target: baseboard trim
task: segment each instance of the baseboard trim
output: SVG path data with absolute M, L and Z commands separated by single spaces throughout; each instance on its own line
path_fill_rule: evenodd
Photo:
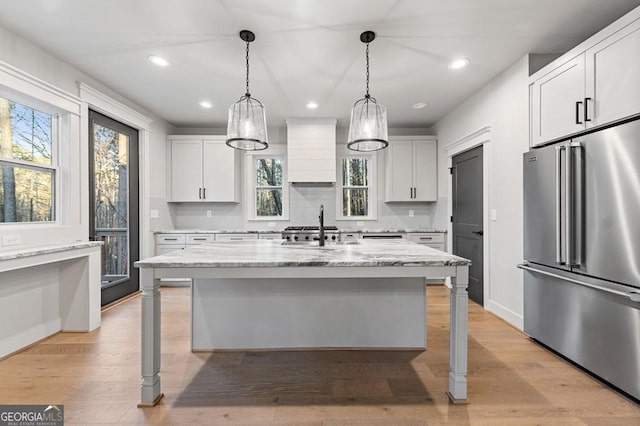
M 485 306 L 486 309 L 494 314 L 501 319 L 522 331 L 523 329 L 523 316 L 518 314 L 513 311 L 494 301 L 490 300 Z
M 49 321 L 37 325 L 10 336 L 4 339 L 0 340 L 0 355 L 1 359 L 10 356 L 27 348 L 34 344 L 39 342 L 61 331 L 61 322 L 60 318 L 56 318 Z

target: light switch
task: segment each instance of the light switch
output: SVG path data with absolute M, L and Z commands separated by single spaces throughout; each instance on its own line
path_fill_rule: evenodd
M 414 210 L 409 210 L 408 212 L 408 216 L 410 217 L 414 217 Z
M 276 225 L 276 223 L 274 222 L 268 222 L 268 226 L 271 227 L 275 227 Z
M 210 217 L 214 216 L 213 215 L 211 210 L 207 210 L 206 213 L 206 217 L 210 218 Z
M 155 218 L 159 218 L 159 210 L 153 209 L 151 209 L 150 212 L 150 218 L 155 219 Z
M 497 213 L 496 209 L 491 209 L 490 214 L 491 221 L 494 221 L 494 223 L 497 219 Z
M 356 221 L 356 226 L 364 226 L 364 222 L 362 221 Z

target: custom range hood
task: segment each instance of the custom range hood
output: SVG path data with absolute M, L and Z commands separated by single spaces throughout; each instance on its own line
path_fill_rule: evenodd
M 294 119 L 287 119 L 287 145 L 288 181 L 293 184 L 306 185 L 326 186 L 335 184 L 336 178 L 336 119 Z

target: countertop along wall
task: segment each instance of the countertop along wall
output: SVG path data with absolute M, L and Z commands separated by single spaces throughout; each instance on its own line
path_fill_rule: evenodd
M 290 212 L 288 221 L 275 221 L 275 227 L 269 227 L 269 221 L 247 221 L 245 203 L 168 203 L 173 227 L 177 229 L 240 229 L 263 230 L 271 229 L 280 230 L 287 226 L 306 225 L 316 225 L 318 221 L 319 205 L 324 205 L 325 225 L 335 225 L 344 229 L 434 228 L 436 203 L 384 203 L 385 166 L 384 150 L 379 152 L 377 172 L 378 178 L 378 219 L 363 221 L 363 225 L 358 226 L 356 220 L 336 221 L 336 186 L 315 186 L 296 184 L 290 186 Z M 175 128 L 173 134 L 225 134 L 227 129 L 215 128 Z M 270 145 L 286 144 L 286 128 L 268 128 Z M 404 128 L 398 129 L 390 128 L 389 133 L 394 136 L 415 135 L 429 135 L 429 129 L 421 128 Z M 337 131 L 338 146 L 345 143 L 347 128 L 339 127 Z M 155 226 L 156 222 L 152 222 L 152 228 L 157 231 L 168 227 Z M 242 181 L 245 177 L 244 161 L 242 161 Z M 242 191 L 241 199 L 244 199 L 244 185 L 241 185 Z M 414 217 L 409 217 L 409 210 L 414 210 Z M 212 213 L 212 218 L 205 215 L 209 209 Z M 440 226 L 441 230 L 447 228 Z
M 529 147 L 528 94 L 529 59 L 524 57 L 502 73 L 470 98 L 436 123 L 434 128 L 438 137 L 439 164 L 444 165 L 447 160 L 445 152 L 447 146 L 485 127 L 490 126 L 489 141 L 484 150 L 490 150 L 489 179 L 489 209 L 496 209 L 497 219 L 489 222 L 489 254 L 489 281 L 483 284 L 489 287 L 489 297 L 485 299 L 485 307 L 521 329 L 523 325 L 523 279 L 521 271 L 515 266 L 523 260 L 523 202 L 522 155 Z M 439 195 L 442 201 L 438 203 L 437 219 L 434 228 L 447 228 L 447 197 L 449 177 L 447 167 L 439 167 Z

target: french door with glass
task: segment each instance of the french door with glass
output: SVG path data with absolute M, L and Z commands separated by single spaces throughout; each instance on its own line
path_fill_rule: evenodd
M 139 272 L 132 264 L 139 258 L 139 205 L 138 196 L 139 192 L 138 171 L 138 131 L 132 128 L 94 111 L 90 111 L 89 122 L 90 159 L 89 164 L 90 202 L 90 239 L 104 242 L 102 249 L 102 274 L 101 278 L 103 306 L 139 290 Z

